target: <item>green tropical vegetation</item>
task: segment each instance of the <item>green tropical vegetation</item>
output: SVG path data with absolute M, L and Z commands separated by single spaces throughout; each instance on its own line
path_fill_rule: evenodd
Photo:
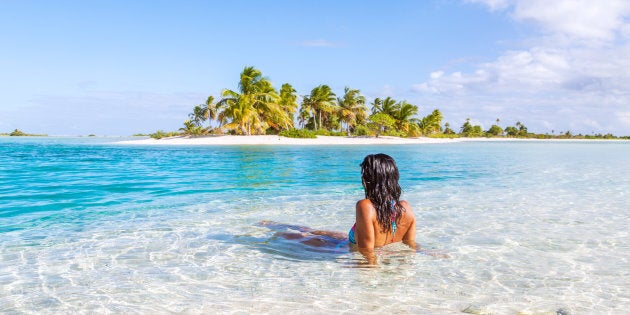
M 176 136 L 185 136 L 194 137 L 225 134 L 240 135 L 261 135 L 270 134 L 298 138 L 313 138 L 318 135 L 337 136 L 378 136 L 451 138 L 460 137 L 501 137 L 546 139 L 555 138 L 614 139 L 621 138 L 610 134 L 574 135 L 569 131 L 562 133 L 540 134 L 530 133 L 525 125 L 518 120 L 513 126 L 500 127 L 500 118 L 488 130 L 483 130 L 482 126 L 473 124 L 469 117 L 465 120 L 457 132 L 449 122 L 444 122 L 444 118 L 439 109 L 433 109 L 425 117 L 420 117 L 420 107 L 403 100 L 396 100 L 391 97 L 375 98 L 371 103 L 368 111 L 366 99 L 359 90 L 347 87 L 338 95 L 325 83 L 313 88 L 308 95 L 299 96 L 291 84 L 283 83 L 278 91 L 269 79 L 263 76 L 261 71 L 248 65 L 241 72 L 236 89 L 224 89 L 218 98 L 209 95 L 204 103 L 194 106 L 179 131 L 166 132 L 159 130 L 149 136 L 157 139 Z
M 293 127 L 293 120 L 289 112 L 281 104 L 281 100 L 280 96 L 272 84 L 267 78 L 263 77 L 261 72 L 253 67 L 246 67 L 241 74 L 237 90 L 224 89 L 222 93 L 222 98 L 215 106 L 221 121 L 228 122 L 222 127 L 231 131 L 236 134 L 250 135 L 255 134 L 265 134 L 268 129 L 281 130 L 285 130 Z
M 347 136 L 351 135 L 357 125 L 365 125 L 367 121 L 367 109 L 365 105 L 365 98 L 358 89 L 352 89 L 348 87 L 345 87 L 343 97 L 337 99 L 338 105 L 337 114 L 343 126 L 345 124 Z
M 313 131 L 304 129 L 291 129 L 287 130 L 284 130 L 279 133 L 280 136 L 282 136 L 290 138 L 316 138 L 317 134 Z
M 377 137 L 382 134 L 387 133 L 392 134 L 391 130 L 393 129 L 395 122 L 394 118 L 387 114 L 380 112 L 381 113 L 376 113 L 370 116 L 369 119 L 370 121 L 368 125 L 368 129 Z
M 159 130 L 154 133 L 148 135 L 150 136 L 150 137 L 155 139 L 159 139 L 177 136 L 181 136 L 182 134 L 178 132 L 167 132 L 160 130 Z
M 336 96 L 328 85 L 319 85 L 311 90 L 310 95 L 303 97 L 300 114 L 303 123 L 307 129 L 314 130 L 318 130 L 322 129 L 329 130 L 339 126 L 339 121 L 336 116 L 331 115 L 337 110 Z
M 8 135 L 12 136 L 26 136 L 26 134 L 18 129 L 16 129 Z
M 15 129 L 15 130 L 9 133 L 0 133 L 0 136 L 47 136 L 47 134 L 34 134 L 26 133 L 18 129 Z

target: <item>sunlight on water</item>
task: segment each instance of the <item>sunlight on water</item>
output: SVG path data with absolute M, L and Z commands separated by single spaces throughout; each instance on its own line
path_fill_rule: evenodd
M 310 313 L 369 312 L 440 313 L 558 313 L 625 313 L 630 306 L 629 250 L 628 240 L 630 175 L 628 142 L 532 142 L 464 143 L 433 145 L 353 147 L 124 147 L 99 139 L 30 139 L 26 141 L 0 139 L 0 313 L 35 313 L 112 312 L 116 313 L 219 312 L 279 313 L 300 310 Z M 443 249 L 451 256 L 448 260 L 415 253 L 399 243 L 379 249 L 379 268 L 365 268 L 363 257 L 343 246 L 333 251 L 318 251 L 276 236 L 275 231 L 257 223 L 268 220 L 344 232 L 354 223 L 354 204 L 362 195 L 358 165 L 367 153 L 386 152 L 398 160 L 405 199 L 412 203 L 418 219 L 418 241 L 427 248 Z

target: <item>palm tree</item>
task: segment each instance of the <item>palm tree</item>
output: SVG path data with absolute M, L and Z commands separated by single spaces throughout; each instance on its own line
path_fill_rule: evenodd
M 418 107 L 405 101 L 397 102 L 389 96 L 384 99 L 376 98 L 372 104 L 372 110 L 373 114 L 381 113 L 391 116 L 395 121 L 394 127 L 399 131 L 413 136 L 420 134 L 420 129 L 418 125 L 420 122 L 418 119 L 413 117 L 418 113 Z
M 516 126 L 517 128 L 518 126 L 518 135 L 521 136 L 526 136 L 528 132 L 527 127 L 519 121 L 517 121 Z
M 264 132 L 270 127 L 276 130 L 287 129 L 291 128 L 293 125 L 292 113 L 286 112 L 281 103 L 281 98 L 269 80 L 265 80 L 260 83 L 261 93 L 267 97 L 262 101 L 256 102 L 254 106 L 259 116 L 259 122 L 256 126 L 256 129 L 259 134 Z
M 178 129 L 181 131 L 185 134 L 191 136 L 198 136 L 204 134 L 205 130 L 200 126 L 196 124 L 192 121 L 187 119 L 184 123 L 184 127 Z
M 225 122 L 225 118 L 220 116 L 220 112 L 221 108 L 219 104 L 214 102 L 214 98 L 213 96 L 209 96 L 204 104 L 204 106 L 207 112 L 207 119 L 209 123 L 209 127 L 211 127 L 211 121 L 216 119 L 220 128 Z
M 396 104 L 396 111 L 391 115 L 396 121 L 396 127 L 399 131 L 403 131 L 408 134 L 418 131 L 417 128 L 417 124 L 418 120 L 412 117 L 418 113 L 418 107 L 409 103 L 402 101 Z
M 371 104 L 372 106 L 371 110 L 373 115 L 374 114 L 381 112 L 381 111 L 383 100 L 377 97 L 374 100 Z
M 314 129 L 317 130 L 324 126 L 324 122 L 330 120 L 330 115 L 335 111 L 336 107 L 335 103 L 336 99 L 334 94 L 328 85 L 321 85 L 312 89 L 311 94 L 304 97 L 302 105 L 304 111 L 310 112 L 314 122 Z
M 347 135 L 350 136 L 350 130 L 356 126 L 357 122 L 364 122 L 367 117 L 367 110 L 365 106 L 365 97 L 361 95 L 359 90 L 355 89 L 350 89 L 349 87 L 345 87 L 344 91 L 344 95 L 342 98 L 338 98 L 338 109 L 337 114 L 340 120 L 341 121 L 346 124 Z
M 218 103 L 225 107 L 221 114 L 222 117 L 226 119 L 231 119 L 231 121 L 223 126 L 227 128 L 240 131 L 241 134 L 251 134 L 251 124 L 257 117 L 257 112 L 253 106 L 251 97 L 231 90 L 226 89 L 222 93 L 223 99 Z
M 428 135 L 434 133 L 441 132 L 441 122 L 443 118 L 442 113 L 436 108 L 432 113 L 422 118 L 420 124 L 423 134 Z M 449 128 L 450 125 L 447 122 L 446 128 Z
M 393 117 L 395 113 L 399 110 L 399 105 L 395 100 L 390 97 L 386 97 L 385 99 L 381 100 L 380 98 L 376 98 L 372 104 L 372 114 L 381 113 L 387 114 Z
M 279 96 L 269 80 L 263 77 L 261 71 L 253 67 L 245 67 L 242 73 L 241 73 L 237 91 L 227 89 L 222 92 L 222 99 L 215 105 L 224 109 L 218 114 L 219 120 L 228 119 L 232 121 L 224 125 L 227 129 L 233 129 L 242 134 L 252 135 L 252 130 L 258 133 L 263 133 L 267 128 L 271 127 L 278 129 L 281 127 L 288 127 L 292 121 L 282 109 L 279 103 Z
M 446 122 L 444 126 L 445 127 L 444 130 L 444 134 L 455 134 L 455 131 L 450 128 L 450 123 Z
M 287 115 L 291 118 L 291 122 L 290 127 L 293 127 L 293 119 L 294 114 L 297 110 L 298 105 L 297 101 L 297 97 L 296 91 L 288 82 L 282 85 L 280 92 L 280 97 L 279 104 L 283 111 L 287 113 Z
M 193 108 L 193 112 L 188 115 L 190 119 L 190 121 L 196 125 L 197 126 L 201 126 L 202 123 L 206 120 L 207 120 L 208 114 L 207 108 L 202 105 L 197 105 Z
M 307 124 L 308 121 L 313 119 L 313 114 L 312 109 L 310 105 L 310 101 L 309 96 L 303 96 L 302 104 L 301 104 L 299 113 L 298 114 L 298 121 L 301 127 L 304 128 Z

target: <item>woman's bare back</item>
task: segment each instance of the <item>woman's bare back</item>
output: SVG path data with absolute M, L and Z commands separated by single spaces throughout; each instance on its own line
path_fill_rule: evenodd
M 378 223 L 376 211 L 372 203 L 369 199 L 362 199 L 356 203 L 356 219 L 355 238 L 357 241 L 357 245 L 361 248 L 371 249 L 393 243 L 403 241 L 407 244 L 415 244 L 415 216 L 409 204 L 402 199 L 399 204 L 404 208 L 401 217 L 395 220 L 396 232 L 393 233 L 394 229 L 390 226 L 388 230 L 385 229 Z

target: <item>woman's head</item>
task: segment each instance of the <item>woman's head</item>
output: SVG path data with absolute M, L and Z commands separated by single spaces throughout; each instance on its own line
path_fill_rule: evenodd
M 399 171 L 393 158 L 385 154 L 380 153 L 367 155 L 361 164 L 362 181 L 365 192 L 365 197 L 371 201 L 377 211 L 377 218 L 382 228 L 387 232 L 391 226 L 391 221 L 392 211 L 394 211 L 393 215 L 398 219 L 404 209 L 399 203 L 402 190 L 399 184 Z M 395 205 L 392 210 L 392 201 Z
M 366 156 L 361 164 L 362 180 L 366 195 L 366 198 L 370 199 L 370 196 L 377 194 L 385 193 L 396 199 L 400 197 L 401 190 L 398 183 L 399 177 L 399 171 L 393 158 L 385 154 L 380 153 L 378 154 L 371 154 Z

